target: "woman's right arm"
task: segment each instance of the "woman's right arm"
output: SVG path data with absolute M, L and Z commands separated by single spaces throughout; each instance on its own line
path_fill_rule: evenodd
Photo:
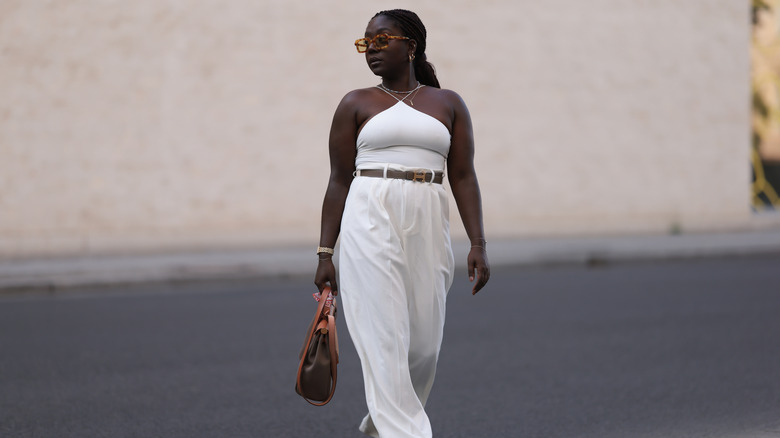
M 335 111 L 329 138 L 330 176 L 323 203 L 321 219 L 321 229 L 319 246 L 331 248 L 335 246 L 339 234 L 345 203 L 355 168 L 357 120 L 355 92 L 351 92 L 344 97 Z M 335 267 L 331 255 L 320 253 L 314 281 L 321 293 L 326 285 L 330 286 L 334 295 L 338 292 Z

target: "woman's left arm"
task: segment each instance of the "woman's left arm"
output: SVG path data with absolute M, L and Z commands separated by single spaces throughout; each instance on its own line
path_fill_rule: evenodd
M 490 276 L 490 269 L 487 256 L 482 216 L 481 195 L 474 165 L 474 143 L 472 123 L 467 107 L 459 95 L 451 91 L 445 91 L 451 106 L 453 116 L 451 144 L 447 162 L 449 181 L 463 223 L 471 244 L 470 250 L 467 261 L 469 280 L 474 282 L 475 274 L 477 281 L 472 290 L 474 295 L 485 286 Z

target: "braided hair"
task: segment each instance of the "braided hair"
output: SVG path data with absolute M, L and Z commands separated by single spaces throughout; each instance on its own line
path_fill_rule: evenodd
M 392 10 L 385 10 L 377 13 L 372 19 L 380 16 L 384 16 L 395 21 L 400 28 L 404 36 L 414 40 L 417 42 L 413 63 L 415 75 L 418 81 L 422 84 L 438 88 L 440 88 L 439 82 L 436 76 L 434 67 L 431 63 L 427 62 L 427 57 L 425 53 L 427 32 L 425 27 L 419 17 L 412 11 L 401 9 L 394 9 Z

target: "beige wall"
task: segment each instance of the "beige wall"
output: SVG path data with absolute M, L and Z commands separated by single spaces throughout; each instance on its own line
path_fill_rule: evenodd
M 542 2 L 490 1 L 422 1 L 385 4 L 351 1 L 320 2 L 184 0 L 157 1 L 43 0 L 4 0 L 0 10 L 0 257 L 52 254 L 317 243 L 319 212 L 328 172 L 327 139 L 332 112 L 345 91 L 378 83 L 352 45 L 376 10 L 386 7 L 414 7 L 429 29 L 428 53 L 444 86 L 460 92 L 471 109 L 477 140 L 477 167 L 482 186 L 488 239 L 539 234 L 662 232 L 676 226 L 689 230 L 749 227 L 749 7 L 734 0 L 555 0 Z M 456 236 L 463 232 L 453 209 Z

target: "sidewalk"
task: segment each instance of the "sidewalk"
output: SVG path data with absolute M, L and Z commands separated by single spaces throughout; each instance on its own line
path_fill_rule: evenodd
M 51 291 L 66 288 L 120 284 L 217 279 L 243 279 L 263 277 L 312 276 L 316 267 L 316 259 L 312 248 L 298 248 L 136 255 L 67 257 L 0 262 L 0 291 Z M 780 229 L 743 232 L 668 235 L 532 238 L 501 241 L 492 240 L 487 244 L 491 265 L 493 268 L 560 264 L 603 264 L 626 261 L 639 261 L 780 254 Z M 464 267 L 468 244 L 464 242 L 454 242 L 456 262 L 460 268 Z

